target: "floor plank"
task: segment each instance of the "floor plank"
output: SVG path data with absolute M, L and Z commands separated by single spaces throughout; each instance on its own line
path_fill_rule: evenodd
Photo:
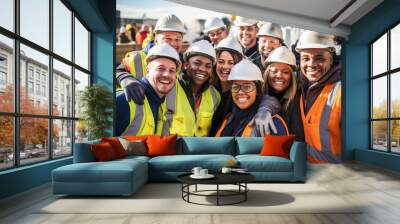
M 361 206 L 361 213 L 353 214 L 241 214 L 37 214 L 33 212 L 47 203 L 54 201 L 57 197 L 52 195 L 50 185 L 42 186 L 4 200 L 0 201 L 0 223 L 31 224 L 65 224 L 69 223 L 94 224 L 131 224 L 135 223 L 146 224 L 218 224 L 222 223 L 237 224 L 259 224 L 266 223 L 270 224 L 291 223 L 307 224 L 320 223 L 333 224 L 338 223 L 343 224 L 371 224 L 376 223 L 395 224 L 400 223 L 400 174 L 354 162 L 349 162 L 337 165 L 309 165 L 307 183 L 314 183 L 324 187 L 348 202 Z

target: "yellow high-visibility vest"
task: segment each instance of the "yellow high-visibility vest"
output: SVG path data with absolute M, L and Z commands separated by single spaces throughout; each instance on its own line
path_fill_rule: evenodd
M 159 106 L 158 116 L 158 120 L 156 125 L 155 123 L 153 114 L 149 103 L 146 96 L 143 105 L 139 105 L 135 104 L 132 99 L 129 103 L 130 113 L 130 122 L 128 126 L 122 135 L 161 135 L 162 133 L 163 127 L 165 120 L 164 114 L 166 109 L 166 104 L 165 102 Z M 156 127 L 157 124 L 157 128 Z
M 166 99 L 166 105 L 167 109 L 166 114 L 166 122 L 164 126 L 163 135 L 177 134 L 179 136 L 208 136 L 210 131 L 213 116 L 220 102 L 220 94 L 211 84 L 210 87 L 202 93 L 202 97 L 200 105 L 196 113 L 192 109 L 185 92 L 179 82 L 177 81 L 173 91 L 167 94 Z

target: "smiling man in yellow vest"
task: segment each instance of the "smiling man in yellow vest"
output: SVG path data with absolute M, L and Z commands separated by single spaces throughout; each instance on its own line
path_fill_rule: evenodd
M 211 128 L 211 124 L 214 113 L 220 101 L 220 94 L 214 87 L 209 84 L 209 80 L 211 76 L 213 64 L 215 63 L 216 54 L 214 49 L 208 41 L 202 40 L 192 44 L 184 54 L 184 66 L 185 71 L 180 75 L 177 82 L 175 96 L 172 91 L 167 96 L 167 121 L 168 131 L 164 132 L 163 135 L 176 134 L 179 136 L 208 136 Z M 169 103 L 174 101 L 169 99 L 170 97 L 176 99 L 174 106 Z
M 176 71 L 180 68 L 181 64 L 179 56 L 176 50 L 169 45 L 165 43 L 153 47 L 148 53 L 146 57 L 146 70 L 147 76 L 138 82 L 144 88 L 145 92 L 143 105 L 136 104 L 133 100 L 127 101 L 124 94 L 117 95 L 117 135 L 141 135 L 156 134 L 161 135 L 163 131 L 165 120 L 166 120 L 165 115 L 167 108 L 167 104 L 165 100 L 166 96 L 170 91 L 175 89 L 176 81 Z
M 151 46 L 139 51 L 128 52 L 119 66 L 117 66 L 116 78 L 117 82 L 122 88 L 128 101 L 132 99 L 139 104 L 143 104 L 143 98 L 144 90 L 141 84 L 134 79 L 141 80 L 146 74 L 146 56 Z M 159 19 L 156 24 L 154 31 L 154 45 L 167 43 L 179 53 L 181 51 L 183 43 L 183 36 L 185 33 L 184 25 L 179 18 L 172 14 L 167 14 Z
M 337 163 L 341 161 L 342 148 L 341 147 L 341 67 L 339 63 L 334 60 L 335 49 L 333 36 L 325 35 L 310 31 L 304 31 L 300 37 L 295 50 L 300 53 L 300 68 L 301 72 L 300 83 L 301 90 L 300 101 L 300 105 L 301 117 L 304 128 L 305 139 L 307 144 L 309 162 L 318 163 L 328 162 Z

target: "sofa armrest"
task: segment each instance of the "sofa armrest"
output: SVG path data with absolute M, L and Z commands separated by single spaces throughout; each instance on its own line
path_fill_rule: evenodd
M 91 162 L 95 162 L 96 160 L 91 150 L 91 145 L 94 144 L 100 143 L 99 139 L 94 141 L 90 141 L 81 143 L 76 143 L 74 144 L 73 163 L 80 163 Z
M 290 159 L 293 163 L 294 168 L 293 173 L 293 177 L 295 181 L 305 181 L 306 177 L 307 158 L 306 145 L 304 142 L 300 142 L 296 141 L 292 144 L 290 152 Z

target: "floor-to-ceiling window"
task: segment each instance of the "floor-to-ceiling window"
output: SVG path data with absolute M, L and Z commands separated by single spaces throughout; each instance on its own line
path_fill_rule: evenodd
M 74 141 L 86 140 L 86 128 L 84 123 L 78 121 L 80 115 L 79 102 L 79 92 L 90 84 L 90 32 L 70 7 L 63 0 L 1 0 L 0 15 L 0 170 L 8 169 L 16 167 L 71 155 Z
M 382 35 L 370 44 L 371 62 L 370 93 L 371 95 L 371 149 L 396 153 L 400 153 L 400 23 L 389 29 Z

